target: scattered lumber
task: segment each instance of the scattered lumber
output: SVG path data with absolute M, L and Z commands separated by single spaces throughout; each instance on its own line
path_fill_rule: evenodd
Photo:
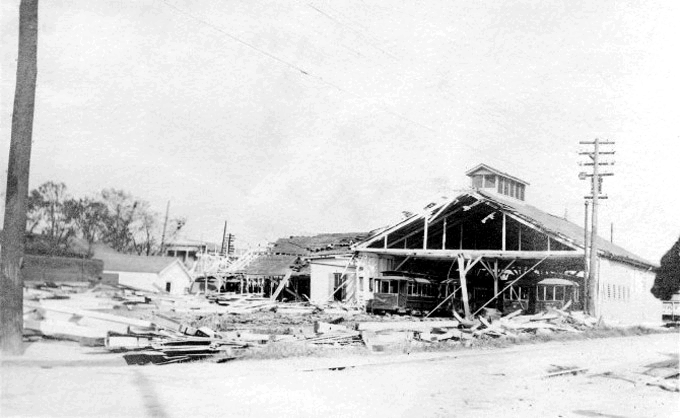
M 344 332 L 349 331 L 347 327 L 343 325 L 332 324 L 320 321 L 314 321 L 314 332 L 318 334 L 325 334 L 335 332 Z
M 428 331 L 434 328 L 457 328 L 461 323 L 457 320 L 449 320 L 447 321 L 429 321 L 417 322 L 411 321 L 389 322 L 362 322 L 358 324 L 357 329 L 360 331 L 383 331 L 387 330 L 398 331 Z

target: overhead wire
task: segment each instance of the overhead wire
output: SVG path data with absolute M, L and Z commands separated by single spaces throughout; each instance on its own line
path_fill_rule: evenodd
M 319 82 L 327 86 L 349 95 L 355 98 L 369 102 L 384 112 L 404 121 L 445 138 L 447 135 L 433 127 L 410 118 L 403 114 L 388 108 L 378 103 L 373 99 L 357 94 L 329 81 L 313 72 L 260 48 L 255 45 L 236 36 L 216 25 L 185 10 L 180 8 L 166 0 L 161 0 L 162 3 L 176 12 L 210 28 L 234 41 L 263 55 L 293 70 Z M 465 141 L 461 141 L 456 145 L 461 145 L 474 151 L 482 152 L 483 150 L 470 144 Z M 517 161 L 512 161 L 496 155 L 494 159 L 507 163 L 514 167 Z M 523 170 L 542 175 L 545 173 L 536 171 L 529 166 L 524 165 Z M 310 5 L 310 7 L 329 18 L 331 17 L 316 7 Z M 450 99 L 442 95 L 437 96 L 451 103 L 455 103 Z M 392 54 L 388 54 L 395 58 Z

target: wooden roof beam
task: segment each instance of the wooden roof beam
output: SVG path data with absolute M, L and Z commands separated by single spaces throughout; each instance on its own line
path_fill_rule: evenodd
M 501 259 L 540 259 L 545 257 L 555 259 L 562 259 L 567 258 L 582 259 L 583 255 L 583 251 L 511 251 L 489 250 L 436 250 L 408 249 L 398 249 L 366 248 L 356 250 L 360 252 L 408 257 L 445 260 L 452 259 L 462 256 L 465 258 L 474 259 L 478 257 Z

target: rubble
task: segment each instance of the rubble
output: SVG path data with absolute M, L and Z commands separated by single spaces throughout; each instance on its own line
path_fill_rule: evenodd
M 578 333 L 596 326 L 597 320 L 580 312 L 552 309 L 533 315 L 522 315 L 522 309 L 503 316 L 498 310 L 488 308 L 475 318 L 464 318 L 454 311 L 453 318 L 419 318 L 387 315 L 379 316 L 369 315 L 357 307 L 335 302 L 319 305 L 308 302 L 284 303 L 253 295 L 229 294 L 189 295 L 179 296 L 141 291 L 120 286 L 99 285 L 89 289 L 51 284 L 28 289 L 25 294 L 25 322 L 26 336 L 74 340 L 89 346 L 98 346 L 113 352 L 120 352 L 129 365 L 162 364 L 211 359 L 219 362 L 240 357 L 250 350 L 281 344 L 301 344 L 331 347 L 364 346 L 374 353 L 394 349 L 410 350 L 414 347 L 438 343 L 470 345 L 473 340 L 513 338 L 558 333 Z

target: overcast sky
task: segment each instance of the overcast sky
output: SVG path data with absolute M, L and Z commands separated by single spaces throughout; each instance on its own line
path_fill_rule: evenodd
M 394 220 L 402 210 L 413 210 L 430 200 L 469 185 L 464 172 L 482 161 L 529 182 L 528 201 L 541 209 L 583 224 L 583 197 L 590 187 L 578 178 L 578 142 L 599 137 L 616 141 L 615 176 L 604 179 L 604 192 L 609 196 L 600 213 L 602 236 L 609 237 L 609 224 L 614 223 L 614 242 L 656 262 L 680 235 L 679 127 L 680 7 L 676 1 L 359 1 L 312 1 L 57 0 L 40 2 L 37 93 L 30 188 L 49 180 L 64 181 L 73 195 L 88 195 L 108 187 L 122 188 L 147 201 L 160 213 L 171 200 L 171 216 L 187 216 L 186 237 L 219 242 L 225 219 L 241 245 L 292 235 L 371 230 Z M 2 6 L 2 69 L 0 164 L 6 168 L 15 81 L 19 1 L 3 1 Z M 0 187 L 6 188 L 6 169 Z

